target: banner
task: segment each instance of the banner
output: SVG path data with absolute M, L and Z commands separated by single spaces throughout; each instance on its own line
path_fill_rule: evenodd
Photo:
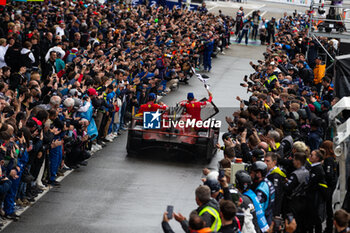
M 296 5 L 309 6 L 311 5 L 311 1 L 313 0 L 269 0 L 267 1 L 276 2 L 290 4 Z
M 6 0 L 0 0 L 0 5 L 6 5 Z
M 169 8 L 169 9 L 173 9 L 174 5 L 175 6 L 180 9 L 181 5 L 187 5 L 186 2 L 186 0 L 176 1 L 162 0 L 150 0 L 149 2 L 149 6 L 153 7 L 151 6 L 157 5 Z M 132 5 L 135 6 L 142 4 L 144 4 L 144 1 L 142 0 L 132 0 Z M 196 10 L 198 7 L 198 5 L 192 4 L 188 4 L 189 10 Z M 188 1 L 190 0 L 187 0 Z
M 334 85 L 335 83 L 335 88 L 336 96 L 340 98 L 347 96 L 350 96 L 350 55 L 344 55 L 342 56 L 336 57 L 335 66 L 336 67 L 335 80 Z

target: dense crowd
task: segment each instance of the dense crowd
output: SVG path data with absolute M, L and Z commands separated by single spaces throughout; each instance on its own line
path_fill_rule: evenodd
M 298 232 L 303 233 L 320 232 L 349 232 L 349 206 L 345 205 L 333 214 L 332 197 L 337 185 L 339 173 L 332 140 L 335 133 L 333 126 L 328 121 L 328 113 L 338 100 L 334 93 L 332 63 L 323 50 L 322 45 L 333 57 L 338 51 L 339 40 L 326 38 L 310 39 L 307 32 L 308 26 L 307 15 L 295 14 L 291 16 L 286 15 L 277 21 L 274 17 L 269 21 L 260 18 L 259 12 L 254 12 L 252 19 L 244 19 L 241 25 L 236 24 L 236 34 L 239 42 L 248 32 L 258 30 L 252 35 L 255 40 L 258 32 L 263 42 L 268 44 L 263 60 L 259 60 L 257 64 L 249 63 L 255 71 L 240 84 L 251 93 L 249 100 L 243 100 L 238 95 L 236 100 L 240 101 L 240 110 L 233 113 L 233 117 L 225 117 L 229 127 L 222 137 L 225 145 L 216 145 L 223 151 L 224 157 L 219 163 L 218 168 L 204 168 L 203 184 L 195 190 L 195 195 L 198 208 L 190 214 L 189 220 L 180 213 L 169 214 L 164 212 L 162 225 L 164 232 L 173 232 L 169 223 L 169 217 L 174 217 L 181 225 L 185 232 Z M 234 171 L 234 167 L 245 164 L 245 170 Z M 241 17 L 244 13 L 241 8 L 236 16 Z M 348 118 L 344 116 L 339 121 L 343 122 Z
M 9 5 L 0 7 L 0 138 L 1 142 L 0 151 L 1 170 L 0 197 L 1 216 L 14 220 L 19 219 L 14 206 L 28 206 L 48 185 L 55 186 L 61 185 L 55 180 L 67 170 L 87 165 L 88 158 L 118 136 L 127 127 L 133 113 L 138 112 L 139 106 L 148 101 L 148 96 L 160 97 L 177 88 L 180 81 L 186 84 L 191 75 L 191 67 L 199 69 L 201 63 L 206 71 L 210 71 L 212 54 L 215 46 L 223 50 L 229 43 L 230 28 L 234 22 L 233 18 L 208 14 L 205 4 L 196 11 L 189 11 L 186 7 L 169 9 L 161 6 L 148 6 L 142 5 L 133 7 L 122 2 L 109 2 L 105 3 L 76 1 L 48 1 L 37 3 L 29 3 L 13 2 Z

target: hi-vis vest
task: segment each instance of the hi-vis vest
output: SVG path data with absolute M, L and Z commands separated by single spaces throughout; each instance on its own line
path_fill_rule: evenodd
M 219 213 L 215 208 L 209 206 L 205 206 L 199 213 L 199 216 L 203 215 L 206 211 L 207 212 L 215 218 L 215 220 L 213 224 L 210 227 L 212 231 L 216 232 L 221 228 L 222 222 L 221 224 L 221 219 Z
M 267 82 L 268 86 L 270 86 L 270 83 L 275 80 L 277 80 L 277 79 L 276 75 L 271 75 L 273 76 L 268 77 Z M 264 86 L 266 87 L 265 84 Z
M 275 174 L 276 173 L 280 175 L 281 177 L 286 178 L 287 177 L 285 173 L 278 167 L 276 167 L 276 168 L 272 170 L 270 174 Z
M 243 195 L 248 196 L 253 203 L 254 207 L 256 211 L 256 214 L 259 227 L 260 228 L 262 232 L 266 232 L 269 230 L 269 226 L 265 217 L 265 215 L 263 209 L 263 208 L 256 195 L 252 190 L 249 190 L 245 192 L 244 191 Z
M 276 149 L 275 147 L 274 151 L 278 150 L 278 148 L 279 148 L 281 144 L 278 142 L 275 143 Z M 272 148 L 269 146 L 268 150 L 269 152 L 272 151 Z

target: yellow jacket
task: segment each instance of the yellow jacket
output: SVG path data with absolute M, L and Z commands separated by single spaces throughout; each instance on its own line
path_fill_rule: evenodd
M 316 65 L 316 66 L 313 71 L 314 71 L 314 84 L 318 84 L 322 82 L 322 80 L 325 75 L 326 65 L 324 64 L 319 64 L 321 65 Z

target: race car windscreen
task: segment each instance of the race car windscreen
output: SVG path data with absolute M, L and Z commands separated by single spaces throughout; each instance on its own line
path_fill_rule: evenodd
M 208 101 L 206 105 L 202 107 L 201 112 L 201 119 L 204 121 L 216 115 L 219 111 L 219 110 L 213 102 L 209 103 Z M 206 101 L 207 99 L 205 98 L 203 99 L 199 100 L 201 101 Z

